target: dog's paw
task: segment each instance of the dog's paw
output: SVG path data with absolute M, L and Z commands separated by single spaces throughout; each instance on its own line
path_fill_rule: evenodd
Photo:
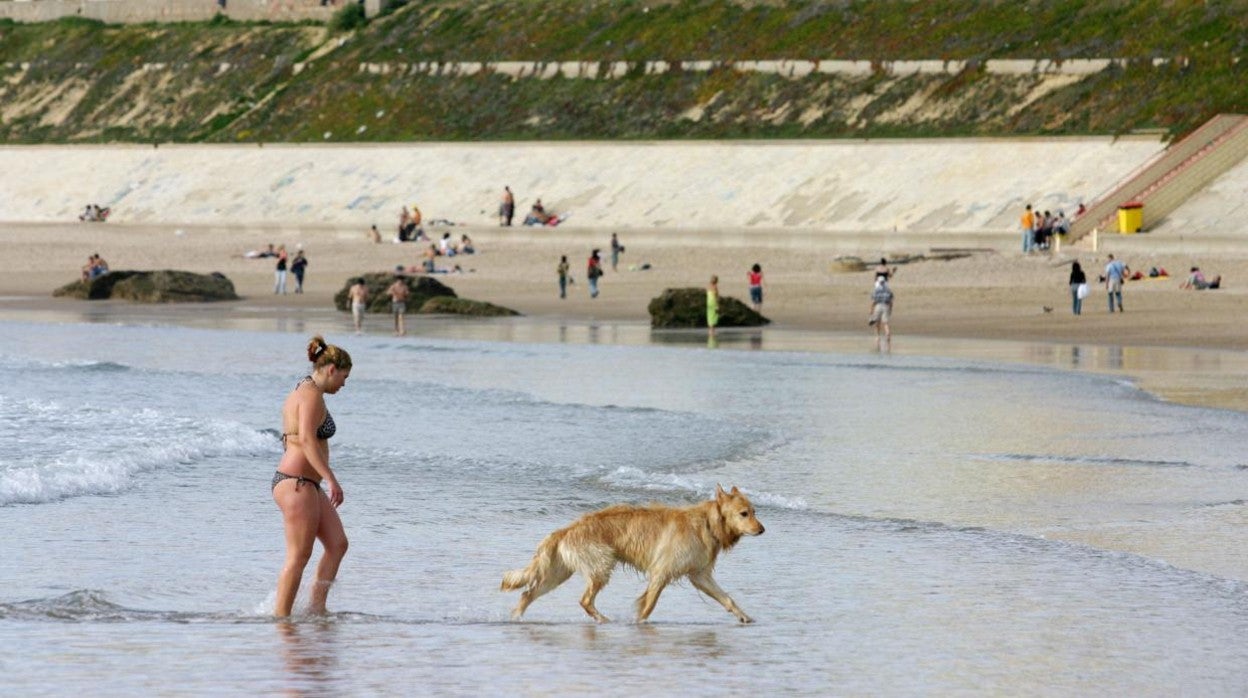
M 748 624 L 755 623 L 753 619 L 747 615 L 741 614 L 738 618 L 739 622 L 743 624 Z

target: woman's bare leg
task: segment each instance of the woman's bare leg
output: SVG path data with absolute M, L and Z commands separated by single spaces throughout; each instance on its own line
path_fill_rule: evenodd
M 321 614 L 326 613 L 326 601 L 329 590 L 335 578 L 340 564 L 348 549 L 348 541 L 339 515 L 326 496 L 319 496 L 320 509 L 319 525 L 316 536 L 322 542 L 323 554 L 317 568 L 316 577 L 309 608 L 310 612 Z
M 278 617 L 286 617 L 290 615 L 298 591 L 305 566 L 310 558 L 321 518 L 321 500 L 325 499 L 317 488 L 294 480 L 284 480 L 273 489 L 273 498 L 283 513 L 286 545 L 286 559 L 278 578 L 274 615 Z

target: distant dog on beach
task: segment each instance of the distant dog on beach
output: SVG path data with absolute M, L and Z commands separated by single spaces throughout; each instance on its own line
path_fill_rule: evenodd
M 598 622 L 609 621 L 594 606 L 595 597 L 609 581 L 613 568 L 621 562 L 647 574 L 648 586 L 636 603 L 638 623 L 648 620 L 665 585 L 686 576 L 697 589 L 716 600 L 743 623 L 753 622 L 711 576 L 719 552 L 731 549 L 743 535 L 761 536 L 764 530 L 749 499 L 734 486 L 727 494 L 717 485 L 715 499 L 686 507 L 616 505 L 587 515 L 545 537 L 527 568 L 505 572 L 501 586 L 505 592 L 525 588 L 512 616 L 518 620 L 533 601 L 562 584 L 576 571 L 588 582 L 579 605 Z

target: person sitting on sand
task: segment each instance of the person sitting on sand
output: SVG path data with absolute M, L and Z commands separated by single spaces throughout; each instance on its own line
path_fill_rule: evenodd
M 93 279 L 102 276 L 107 275 L 110 271 L 108 263 L 97 253 L 93 255 L 94 259 L 94 263 L 90 269 L 90 278 Z
M 472 241 L 467 234 L 462 234 L 459 250 L 461 254 L 475 254 L 475 248 Z
M 93 278 L 92 271 L 95 268 L 96 254 L 92 254 L 88 258 L 87 262 L 81 267 L 81 281 L 86 282 Z
M 260 258 L 266 258 L 278 256 L 273 243 L 269 243 L 266 250 L 250 250 L 244 253 L 243 257 L 251 259 Z
M 426 273 L 434 273 L 435 269 L 435 260 L 438 255 L 438 250 L 436 245 L 430 244 L 428 248 L 426 249 L 422 266 Z
M 1206 279 L 1199 267 L 1193 266 L 1189 277 L 1180 287 L 1181 289 L 1194 290 L 1219 289 L 1222 277 L 1219 275 L 1215 276 L 1212 281 Z
M 553 216 L 547 213 L 539 198 L 533 204 L 529 213 L 522 224 L 526 225 L 546 225 Z
M 457 247 L 451 237 L 450 233 L 446 232 L 439 241 L 439 253 L 447 257 L 452 257 L 458 254 Z

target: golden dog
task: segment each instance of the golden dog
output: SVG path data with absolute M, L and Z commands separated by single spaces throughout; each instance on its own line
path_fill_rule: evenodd
M 533 601 L 562 584 L 576 571 L 588 581 L 579 605 L 599 623 L 609 620 L 594 607 L 595 597 L 608 582 L 614 568 L 620 561 L 647 575 L 648 586 L 637 602 L 637 621 L 646 622 L 666 585 L 686 575 L 696 588 L 714 599 L 743 623 L 753 622 L 718 585 L 711 575 L 719 553 L 731 549 L 743 535 L 761 535 L 765 529 L 756 517 L 751 501 L 734 486 L 728 494 L 717 485 L 715 499 L 684 508 L 618 505 L 589 514 L 545 537 L 527 568 L 505 572 L 501 586 L 504 591 L 525 588 L 512 615 L 518 620 Z

